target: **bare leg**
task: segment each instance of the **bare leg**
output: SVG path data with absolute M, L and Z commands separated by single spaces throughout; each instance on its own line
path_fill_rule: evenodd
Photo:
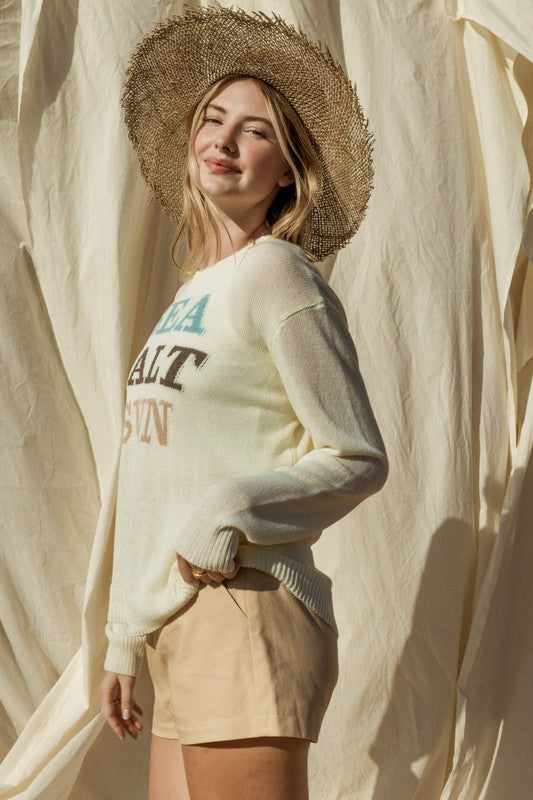
M 262 737 L 253 739 L 246 739 L 196 745 L 182 745 L 183 757 L 191 800 L 273 800 L 308 800 L 307 759 L 310 740 L 285 737 Z
M 149 800 L 190 800 L 185 774 L 181 744 L 177 739 L 163 738 L 152 734 L 149 782 Z

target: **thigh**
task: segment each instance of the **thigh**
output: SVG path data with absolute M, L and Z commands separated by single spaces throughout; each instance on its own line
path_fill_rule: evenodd
M 148 800 L 191 800 L 188 789 L 183 760 L 182 747 L 177 739 L 163 738 L 152 734 L 150 763 Z
M 307 760 L 309 744 L 308 740 L 283 737 L 260 737 L 199 745 L 183 745 L 183 756 L 191 800 L 256 800 L 308 800 Z

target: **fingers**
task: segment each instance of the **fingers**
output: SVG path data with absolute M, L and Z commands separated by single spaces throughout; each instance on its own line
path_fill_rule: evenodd
M 101 708 L 102 714 L 113 731 L 122 741 L 125 737 L 125 733 L 122 724 L 119 719 L 118 714 L 120 700 L 111 700 L 102 698 Z
M 234 570 L 225 573 L 209 570 L 204 570 L 200 567 L 189 563 L 181 556 L 176 552 L 179 570 L 181 575 L 185 582 L 191 583 L 197 580 L 206 585 L 216 584 L 220 583 L 226 579 L 231 579 L 235 577 L 240 568 L 240 563 L 239 554 L 237 553 L 234 559 Z
M 135 681 L 134 677 L 106 672 L 100 685 L 101 705 L 101 712 L 114 732 L 121 740 L 125 739 L 126 733 L 130 734 L 133 738 L 137 738 L 138 734 L 144 728 L 142 723 L 135 714 L 143 714 L 143 709 L 133 700 L 133 688 Z
M 220 573 L 212 571 L 202 571 L 202 568 L 192 565 L 190 566 L 195 573 L 198 569 L 198 573 L 197 577 L 193 574 L 194 579 L 200 581 L 200 583 L 207 585 L 211 585 L 213 583 L 218 583 L 224 579 L 220 577 Z
M 216 571 L 207 570 L 203 573 L 198 575 L 197 580 L 206 585 L 218 584 L 222 583 L 226 579 L 231 579 L 236 575 L 240 568 L 238 565 L 234 570 L 228 573 L 224 573 Z M 191 565 L 194 571 L 202 569 L 201 568 Z
M 135 682 L 135 678 L 129 676 L 119 675 L 118 678 L 121 690 L 120 704 L 123 726 L 134 738 L 137 738 L 138 731 L 142 730 L 142 723 L 137 718 L 135 714 L 135 708 L 136 704 L 133 698 L 133 687 Z
M 195 579 L 192 574 L 191 566 L 183 557 L 176 553 L 177 560 L 178 562 L 178 566 L 181 576 L 185 582 L 190 583 L 194 583 Z

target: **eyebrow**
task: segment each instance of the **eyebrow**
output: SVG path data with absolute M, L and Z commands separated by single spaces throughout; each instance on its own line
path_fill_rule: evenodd
M 271 128 L 274 129 L 274 128 L 270 120 L 261 117 L 255 116 L 247 116 L 244 121 L 258 121 L 263 123 L 267 125 Z M 205 109 L 212 108 L 222 113 L 226 113 L 226 109 L 224 107 L 217 105 L 213 103 L 208 103 Z

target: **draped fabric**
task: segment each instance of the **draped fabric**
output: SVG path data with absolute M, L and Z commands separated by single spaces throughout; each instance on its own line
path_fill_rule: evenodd
M 327 45 L 355 82 L 374 135 L 375 187 L 364 222 L 350 245 L 324 265 L 331 284 L 345 305 L 369 396 L 387 448 L 391 468 L 385 488 L 327 530 L 315 548 L 317 566 L 333 577 L 341 674 L 318 741 L 310 750 L 311 800 L 523 800 L 533 792 L 533 764 L 528 743 L 533 735 L 533 628 L 530 623 L 530 587 L 533 574 L 533 391 L 533 223 L 531 191 L 533 152 L 533 7 L 525 0 L 327 0 L 240 1 L 242 8 L 278 13 Z M 123 125 L 119 100 L 125 65 L 134 42 L 156 22 L 180 11 L 182 3 L 139 0 L 15 0 L 0 3 L 0 105 L 1 411 L 3 442 L 1 450 L 0 800 L 107 800 L 147 796 L 152 688 L 145 669 L 136 685 L 136 698 L 144 710 L 144 733 L 120 743 L 100 716 L 98 691 L 106 645 L 104 632 L 112 559 L 114 512 L 125 381 L 133 357 L 178 288 L 178 274 L 169 257 L 174 227 L 148 195 Z

